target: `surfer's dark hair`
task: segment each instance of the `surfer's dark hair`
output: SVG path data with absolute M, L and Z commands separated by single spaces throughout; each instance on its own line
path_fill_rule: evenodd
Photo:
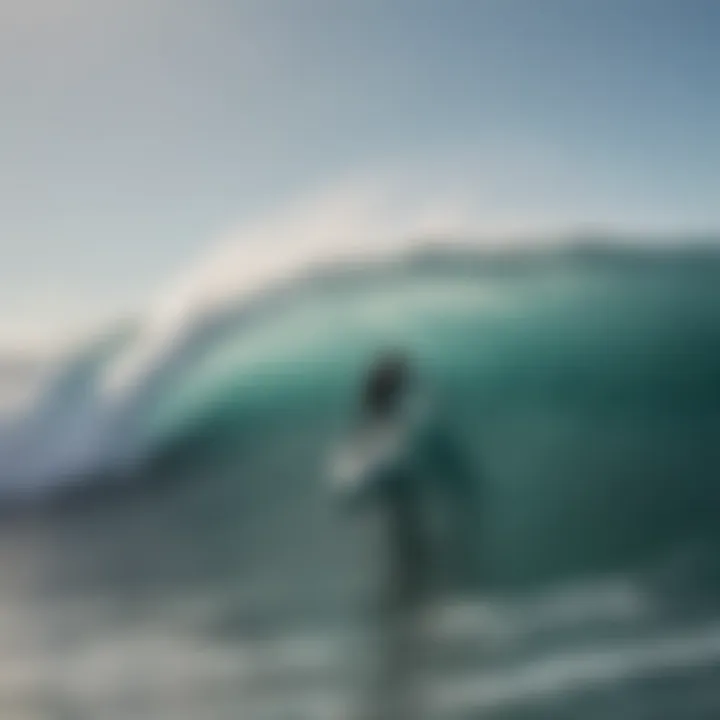
M 398 351 L 390 351 L 383 354 L 374 362 L 368 373 L 363 390 L 362 403 L 365 415 L 377 416 L 386 414 L 394 409 L 407 390 L 411 380 L 411 365 L 406 355 Z

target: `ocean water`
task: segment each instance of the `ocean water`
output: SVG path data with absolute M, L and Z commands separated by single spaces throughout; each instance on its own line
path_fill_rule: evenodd
M 516 252 L 426 251 L 367 265 L 324 268 L 255 296 L 195 313 L 181 329 L 142 354 L 148 331 L 140 321 L 119 327 L 67 359 L 27 411 L 2 427 L 0 548 L 0 717 L 10 720 L 345 718 L 367 699 L 367 677 L 382 663 L 383 627 L 369 610 L 381 548 L 334 504 L 325 476 L 327 456 L 351 420 L 361 375 L 378 348 L 408 348 L 436 396 L 478 483 L 475 583 L 470 588 L 449 583 L 424 617 L 425 661 L 419 671 L 423 714 L 429 718 L 702 720 L 720 717 L 720 615 L 717 512 L 720 507 L 720 254 L 708 249 L 655 250 L 582 246 Z M 143 359 L 140 373 L 119 384 L 117 371 L 135 356 Z

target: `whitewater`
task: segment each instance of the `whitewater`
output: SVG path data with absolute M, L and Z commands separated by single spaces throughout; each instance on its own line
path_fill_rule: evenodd
M 143 315 L 112 327 L 67 355 L 28 404 L 2 427 L 0 557 L 4 580 L 0 592 L 0 714 L 4 718 L 340 718 L 360 691 L 364 653 L 371 634 L 362 622 L 361 601 L 374 572 L 373 547 L 334 511 L 323 475 L 324 460 L 353 412 L 358 383 L 371 357 L 386 345 L 405 347 L 417 360 L 482 481 L 483 570 L 478 593 L 452 587 L 433 612 L 429 717 L 715 719 L 720 712 L 717 485 L 720 468 L 720 254 L 709 245 L 679 241 L 673 248 L 599 238 L 506 247 L 443 242 L 364 246 L 359 239 L 330 255 L 323 242 L 277 259 L 273 247 L 247 255 L 245 276 L 207 283 L 183 277 Z

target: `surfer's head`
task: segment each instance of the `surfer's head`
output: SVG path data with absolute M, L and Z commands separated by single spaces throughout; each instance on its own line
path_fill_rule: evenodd
M 362 400 L 364 412 L 373 417 L 382 417 L 392 413 L 399 405 L 409 389 L 411 382 L 411 368 L 409 360 L 403 353 L 396 351 L 384 353 L 374 362 L 369 371 L 364 387 Z

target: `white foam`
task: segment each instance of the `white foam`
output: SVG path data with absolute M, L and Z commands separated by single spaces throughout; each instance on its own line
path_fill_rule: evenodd
M 599 648 L 541 656 L 531 662 L 481 676 L 474 674 L 446 681 L 437 690 L 436 699 L 438 707 L 444 711 L 475 710 L 512 705 L 518 705 L 537 700 L 544 701 L 602 686 L 667 672 L 711 665 L 720 661 L 720 624 L 715 623 L 686 634 L 679 634 Z

